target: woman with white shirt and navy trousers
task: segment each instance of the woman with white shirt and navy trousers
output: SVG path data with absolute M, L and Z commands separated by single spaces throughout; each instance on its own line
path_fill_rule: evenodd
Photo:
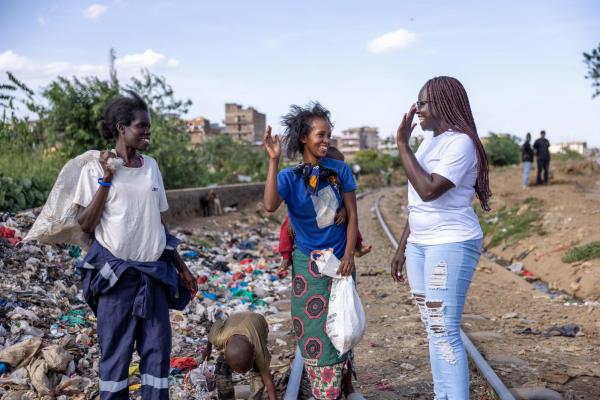
M 403 282 L 402 267 L 406 261 L 408 279 L 412 293 L 418 306 L 428 335 L 435 400 L 464 400 L 469 398 L 469 379 L 468 360 L 460 334 L 460 325 L 466 297 L 475 269 L 481 255 L 483 234 L 472 206 L 472 200 L 476 194 L 483 209 L 489 211 L 488 201 L 491 196 L 486 155 L 477 132 L 465 89 L 459 81 L 450 77 L 437 77 L 428 81 L 420 91 L 418 100 L 404 116 L 397 132 L 399 154 L 408 178 L 408 220 L 391 264 L 391 273 L 394 280 Z M 411 123 L 416 113 L 423 131 L 433 131 L 433 135 L 425 138 L 415 154 L 410 148 L 409 140 L 416 123 Z
M 170 308 L 183 309 L 197 289 L 196 281 L 175 249 L 179 241 L 167 232 L 161 216 L 168 208 L 162 177 L 156 160 L 139 152 L 149 149 L 151 123 L 147 105 L 137 94 L 129 91 L 130 97 L 117 97 L 106 106 L 100 126 L 100 132 L 104 138 L 115 141 L 115 150 L 101 152 L 100 158 L 83 165 L 73 202 L 79 206 L 77 220 L 83 231 L 93 234 L 94 241 L 82 262 L 78 266 L 81 273 L 84 298 L 96 315 L 98 342 L 100 349 L 99 374 L 100 399 L 129 399 L 128 371 L 134 346 L 139 353 L 143 399 L 169 399 L 168 379 L 171 344 Z M 124 164 L 115 170 L 109 160 L 118 156 Z

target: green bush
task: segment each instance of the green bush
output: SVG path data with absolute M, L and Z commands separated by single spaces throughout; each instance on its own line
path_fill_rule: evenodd
M 559 153 L 553 155 L 554 160 L 580 160 L 584 158 L 581 154 L 576 151 L 569 149 L 564 149 Z
M 530 236 L 536 232 L 543 234 L 541 230 L 541 223 L 543 215 L 543 201 L 537 198 L 529 197 L 521 204 L 515 205 L 509 208 L 505 207 L 502 208 L 494 214 L 484 213 L 478 203 L 474 207 L 479 219 L 482 230 L 488 242 L 488 248 L 492 248 L 503 243 L 506 246 L 511 246 L 519 240 Z
M 509 134 L 500 134 L 490 133 L 490 136 L 484 140 L 484 147 L 490 164 L 496 166 L 505 166 L 519 163 L 521 159 L 521 152 L 518 138 Z
M 394 157 L 380 152 L 375 149 L 369 149 L 365 150 L 359 151 L 353 157 L 351 164 L 358 164 L 361 169 L 361 174 L 366 174 L 379 173 L 382 171 L 387 171 L 394 166 L 396 167 L 400 164 L 399 157 Z
M 593 241 L 583 246 L 575 247 L 571 248 L 562 258 L 562 262 L 569 263 L 590 260 L 596 258 L 600 258 L 600 241 Z

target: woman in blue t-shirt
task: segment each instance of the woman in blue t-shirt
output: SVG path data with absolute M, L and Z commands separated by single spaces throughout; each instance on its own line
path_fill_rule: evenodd
M 281 149 L 279 135 L 271 136 L 271 126 L 267 128 L 264 137 L 264 146 L 269 157 L 269 166 L 264 195 L 264 206 L 267 211 L 273 212 L 285 201 L 291 223 L 296 233 L 292 275 L 292 308 L 293 326 L 311 383 L 314 399 L 336 399 L 341 397 L 342 377 L 346 394 L 352 391 L 349 373 L 343 372 L 348 354 L 339 355 L 326 334 L 325 326 L 332 279 L 319 273 L 313 257 L 317 251 L 332 249 L 335 256 L 341 260 L 338 273 L 345 276 L 354 273 L 354 253 L 357 231 L 356 184 L 349 167 L 343 162 L 325 157 L 330 144 L 332 125 L 329 112 L 317 102 L 304 108 L 293 105 L 289 113 L 283 117 L 282 123 L 285 128 L 284 139 L 288 158 L 293 159 L 300 153 L 303 160 L 299 165 L 278 171 Z M 347 211 L 347 225 L 335 224 L 335 216 L 343 206 Z

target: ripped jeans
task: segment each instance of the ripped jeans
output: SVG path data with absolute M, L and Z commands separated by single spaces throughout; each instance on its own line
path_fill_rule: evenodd
M 408 242 L 405 253 L 408 279 L 412 293 L 419 308 L 422 320 L 425 325 L 429 342 L 430 360 L 434 384 L 435 400 L 469 400 L 469 372 L 467 355 L 460 334 L 460 325 L 466 296 L 477 264 L 481 255 L 482 239 L 468 241 L 435 245 L 423 245 Z

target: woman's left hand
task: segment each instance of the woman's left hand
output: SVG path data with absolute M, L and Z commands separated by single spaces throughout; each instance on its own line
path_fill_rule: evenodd
M 355 269 L 354 256 L 344 256 L 341 260 L 340 264 L 338 268 L 337 273 L 343 276 L 347 276 L 351 275 L 354 271 Z
M 186 265 L 179 273 L 179 275 L 183 281 L 186 287 L 190 292 L 193 296 L 195 296 L 198 290 L 197 282 L 194 276 L 189 269 L 188 269 Z
M 396 140 L 398 145 L 403 144 L 408 144 L 410 138 L 413 131 L 417 124 L 412 122 L 416 113 L 416 105 L 413 104 L 407 113 L 405 113 L 401 122 L 397 130 Z

